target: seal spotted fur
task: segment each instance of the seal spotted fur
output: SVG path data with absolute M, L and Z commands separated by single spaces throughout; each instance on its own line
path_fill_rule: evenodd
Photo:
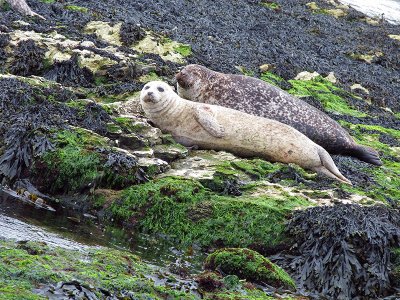
M 310 169 L 345 183 L 351 184 L 349 180 L 340 173 L 329 154 L 321 147 L 295 129 L 277 121 L 251 115 L 235 110 L 219 106 L 211 105 L 189 101 L 181 98 L 164 82 L 155 81 L 146 84 L 141 92 L 140 101 L 146 116 L 158 127 L 162 130 L 171 133 L 176 141 L 186 146 L 197 146 L 204 149 L 225 150 L 244 157 L 260 157 L 274 162 L 295 163 L 306 169 Z
M 199 65 L 187 65 L 176 77 L 178 84 L 178 94 L 185 99 L 205 103 L 219 105 L 235 109 L 258 116 L 273 119 L 291 126 L 304 134 L 316 143 L 324 148 L 331 154 L 342 154 L 356 157 L 363 161 L 377 165 L 383 165 L 377 152 L 369 147 L 358 145 L 350 135 L 335 121 L 326 114 L 318 109 L 278 88 L 259 79 L 242 75 L 224 74 L 216 72 Z

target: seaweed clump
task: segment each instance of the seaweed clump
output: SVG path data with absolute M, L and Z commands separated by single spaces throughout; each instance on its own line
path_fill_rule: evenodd
M 14 58 L 12 63 L 10 67 L 10 72 L 13 74 L 23 76 L 38 75 L 42 72 L 44 68 L 44 64 L 46 48 L 38 46 L 33 39 L 28 40 L 24 40 L 19 42 L 18 46 L 15 50 Z
M 35 87 L 14 78 L 1 78 L 0 83 L 0 88 L 3 92 L 0 96 L 0 136 L 2 137 L 0 159 L 0 174 L 11 180 L 27 174 L 23 174 L 31 164 L 33 158 L 41 156 L 55 147 L 53 139 L 54 133 L 61 129 L 69 129 L 68 125 L 79 126 L 92 130 L 98 133 L 107 132 L 106 125 L 111 119 L 101 107 L 94 103 L 89 103 L 80 111 L 63 103 L 68 99 L 76 98 L 72 92 L 54 87 L 49 88 L 41 87 Z
M 0 70 L 2 73 L 4 65 L 7 59 L 7 53 L 4 48 L 8 45 L 10 39 L 8 35 L 6 34 L 2 34 L 0 33 Z M 1 26 L 0 28 L 0 32 L 1 32 Z
M 289 265 L 297 276 L 293 276 L 300 287 L 320 293 L 326 297 L 334 299 L 355 299 L 359 297 L 376 298 L 387 295 L 390 291 L 390 247 L 399 247 L 400 229 L 400 214 L 397 210 L 379 206 L 365 207 L 353 204 L 349 205 L 341 204 L 330 207 L 316 207 L 301 211 L 295 213 L 288 226 L 288 230 L 295 241 L 295 256 L 292 252 L 288 257 Z
M 130 22 L 124 22 L 121 27 L 120 34 L 120 38 L 122 42 L 125 46 L 130 46 L 134 43 L 141 40 L 146 37 L 146 33 L 144 30 L 140 25 L 141 24 L 137 24 Z
M 89 87 L 93 86 L 94 81 L 94 77 L 91 71 L 86 67 L 81 68 L 79 64 L 78 58 L 78 54 L 73 54 L 69 60 L 59 62 L 55 62 L 53 66 L 44 76 L 46 79 L 58 82 L 68 86 L 78 86 Z
M 263 256 L 257 252 L 249 249 L 233 248 L 224 248 L 216 251 L 207 257 L 205 264 L 205 269 L 215 270 L 219 270 L 227 274 L 232 274 L 236 275 L 240 278 L 247 279 L 259 283 L 266 283 L 278 287 L 283 287 L 291 289 L 295 289 L 295 283 L 286 272 Z

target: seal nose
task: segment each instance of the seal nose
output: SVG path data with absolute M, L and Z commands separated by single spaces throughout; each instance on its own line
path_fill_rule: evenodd
M 153 94 L 154 93 L 150 91 L 146 94 L 149 96 L 152 96 Z
M 184 72 L 184 70 L 183 70 L 179 72 L 175 77 L 179 85 L 184 88 L 187 87 L 187 76 Z

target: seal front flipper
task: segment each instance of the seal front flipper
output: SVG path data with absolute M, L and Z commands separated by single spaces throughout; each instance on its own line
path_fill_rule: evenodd
M 213 115 L 212 111 L 210 106 L 203 105 L 205 106 L 198 106 L 194 108 L 195 118 L 198 123 L 211 135 L 217 138 L 223 138 L 225 135 L 225 131 L 224 127 L 220 124 L 219 123 Z

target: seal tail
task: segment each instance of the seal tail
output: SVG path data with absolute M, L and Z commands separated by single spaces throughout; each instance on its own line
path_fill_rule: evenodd
M 369 147 L 360 145 L 356 145 L 356 147 L 352 149 L 351 150 L 351 155 L 365 162 L 379 166 L 383 164 L 381 160 L 380 159 L 378 152 L 374 149 Z
M 321 166 L 315 167 L 314 170 L 319 173 L 321 173 L 331 178 L 335 179 L 339 181 L 347 184 L 352 185 L 351 181 L 342 175 L 336 166 L 333 160 L 326 150 L 321 147 L 318 149 L 318 153 L 320 157 L 321 162 Z

